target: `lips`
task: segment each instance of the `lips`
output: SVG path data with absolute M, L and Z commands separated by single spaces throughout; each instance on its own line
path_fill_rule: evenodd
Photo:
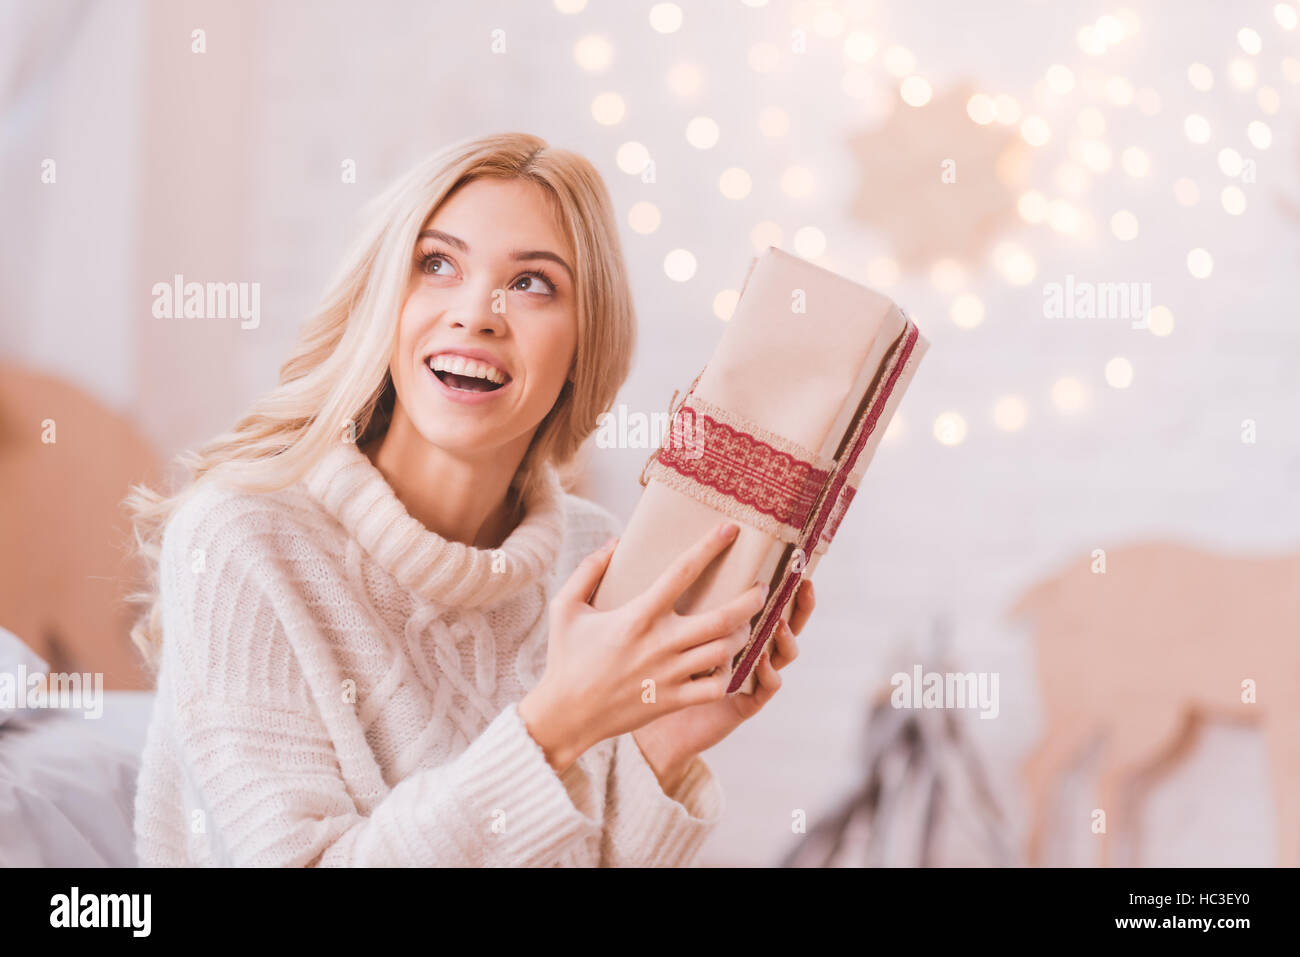
M 513 392 L 513 379 L 507 376 L 505 384 L 489 386 L 484 380 L 448 372 L 434 372 L 432 355 L 424 364 L 425 372 L 429 374 L 429 381 L 442 397 L 461 406 L 473 406 L 498 399 L 504 394 Z
M 502 359 L 481 348 L 470 348 L 442 348 L 429 353 L 424 359 L 426 365 L 435 359 L 462 360 L 469 364 L 480 363 L 496 370 L 504 382 L 510 382 L 510 371 Z
M 502 362 L 484 351 L 472 349 L 438 351 L 425 357 L 425 364 L 441 383 L 453 390 L 464 393 L 494 392 L 509 384 L 512 378 Z

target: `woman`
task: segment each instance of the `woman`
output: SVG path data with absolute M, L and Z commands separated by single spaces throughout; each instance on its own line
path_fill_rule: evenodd
M 136 794 L 137 850 L 141 865 L 680 865 L 689 862 L 722 813 L 721 790 L 699 755 L 770 701 L 812 605 L 806 590 L 752 696 L 725 696 L 728 667 L 764 597 L 759 584 L 709 614 L 678 616 L 673 602 L 730 540 L 719 533 L 693 544 L 650 590 L 622 608 L 598 613 L 586 602 L 604 572 L 619 527 L 608 511 L 564 491 L 559 474 L 611 404 L 629 368 L 635 320 L 610 199 L 589 162 L 526 134 L 504 134 L 458 144 L 419 165 L 379 197 L 373 218 L 271 391 L 234 429 L 184 461 L 195 479 L 172 499 L 138 486 L 131 497 L 142 550 L 158 563 L 157 592 L 133 637 L 157 674 L 158 691 Z M 641 700 L 646 677 L 656 681 L 655 701 Z

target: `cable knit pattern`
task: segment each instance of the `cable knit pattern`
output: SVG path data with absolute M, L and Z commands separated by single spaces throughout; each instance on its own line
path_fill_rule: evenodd
M 515 708 L 546 666 L 547 603 L 579 561 L 621 528 L 601 506 L 564 492 L 552 468 L 526 507 L 525 517 L 498 549 L 480 549 L 437 536 L 409 514 L 380 472 L 354 444 L 342 444 L 325 455 L 300 482 L 274 493 L 252 494 L 215 483 L 206 484 L 170 518 L 162 541 L 163 655 L 136 795 L 135 820 L 138 859 L 142 866 L 217 865 L 324 866 L 678 866 L 688 864 L 723 812 L 722 790 L 704 760 L 696 758 L 676 793 L 667 796 L 629 733 L 602 742 L 557 776 Z

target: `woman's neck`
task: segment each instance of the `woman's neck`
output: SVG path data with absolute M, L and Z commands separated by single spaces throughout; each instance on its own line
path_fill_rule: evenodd
M 359 447 L 393 489 L 408 513 L 430 531 L 448 540 L 486 549 L 498 548 L 519 523 L 516 496 L 510 486 L 524 453 L 512 454 L 506 449 L 496 449 L 493 454 L 473 459 L 462 458 L 428 442 L 414 427 L 398 403 L 385 434 Z

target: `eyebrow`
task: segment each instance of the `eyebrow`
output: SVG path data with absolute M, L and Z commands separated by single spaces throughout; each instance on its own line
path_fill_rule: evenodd
M 573 281 L 573 271 L 566 261 L 558 255 L 548 250 L 515 250 L 510 255 L 513 260 L 520 261 L 535 260 L 539 259 L 552 261 L 564 268 L 569 275 L 571 281 Z M 461 239 L 443 231 L 431 228 L 423 230 L 419 235 L 419 239 L 430 238 L 439 240 L 467 254 L 470 250 L 468 244 Z

